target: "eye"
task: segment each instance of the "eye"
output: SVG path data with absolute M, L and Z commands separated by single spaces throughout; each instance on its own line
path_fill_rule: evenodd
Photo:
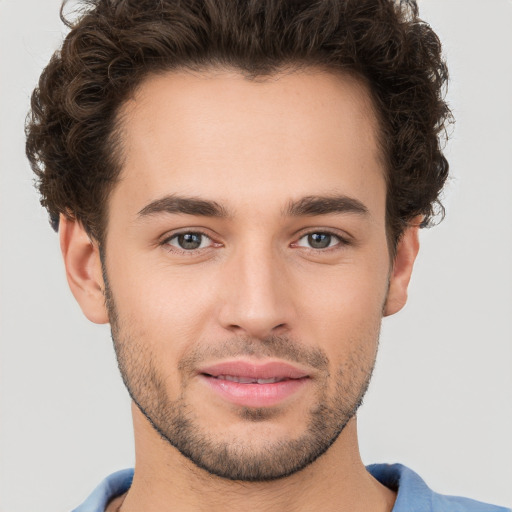
M 178 233 L 167 239 L 165 243 L 172 246 L 182 250 L 189 251 L 200 249 L 207 247 L 211 245 L 212 241 L 208 236 L 202 233 L 198 232 L 186 232 L 182 233 Z
M 326 232 L 313 232 L 303 236 L 297 241 L 296 246 L 305 247 L 315 249 L 324 249 L 338 245 L 343 242 L 339 236 Z

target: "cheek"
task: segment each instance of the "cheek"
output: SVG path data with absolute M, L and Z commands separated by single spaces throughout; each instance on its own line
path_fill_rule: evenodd
M 199 339 L 204 328 L 204 320 L 212 316 L 212 306 L 215 302 L 215 289 L 210 282 L 196 275 L 188 269 L 183 270 L 167 268 L 160 268 L 156 265 L 139 264 L 125 260 L 121 265 L 116 265 L 108 274 L 119 317 L 120 327 L 129 329 L 131 336 L 144 341 L 145 345 L 158 347 L 158 351 L 171 351 L 179 355 L 192 343 Z
M 346 359 L 348 352 L 360 351 L 367 352 L 369 358 L 373 358 L 378 342 L 378 337 L 387 290 L 387 266 L 376 262 L 357 269 L 357 266 L 333 269 L 331 273 L 309 279 L 310 285 L 303 288 L 300 294 L 301 305 L 300 309 L 301 329 L 314 343 L 323 344 L 334 358 Z
M 118 316 L 116 339 L 119 357 L 124 360 L 125 373 L 134 387 L 138 381 L 148 386 L 147 376 L 154 372 L 157 377 L 156 382 L 171 400 L 179 399 L 179 391 L 182 387 L 181 374 L 176 369 L 183 358 L 201 336 L 201 329 L 198 314 L 202 308 L 200 302 L 192 300 L 189 293 L 183 293 L 180 288 L 184 284 L 165 280 L 160 274 L 157 279 L 154 272 L 125 273 L 120 267 L 115 273 L 120 279 L 111 278 L 111 286 Z M 144 388 L 146 393 L 155 392 Z
M 364 319 L 376 314 L 381 316 L 383 306 L 387 292 L 388 282 L 388 267 L 373 261 L 366 264 L 339 265 L 328 272 L 312 273 L 306 278 L 307 285 L 299 287 L 305 309 L 314 310 L 316 315 L 330 317 L 332 321 L 346 321 L 347 316 L 355 320 L 359 318 Z

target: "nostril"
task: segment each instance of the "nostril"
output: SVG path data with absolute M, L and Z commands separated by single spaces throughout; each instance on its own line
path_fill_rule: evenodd
M 286 330 L 287 328 L 287 324 L 285 323 L 280 323 L 272 328 L 271 331 L 272 334 L 277 334 Z

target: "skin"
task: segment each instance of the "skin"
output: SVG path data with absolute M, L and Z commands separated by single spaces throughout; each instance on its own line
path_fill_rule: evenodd
M 241 443 L 255 457 L 266 447 L 303 436 L 319 395 L 332 405 L 337 397 L 336 376 L 342 371 L 349 401 L 364 390 L 375 360 L 381 317 L 398 312 L 406 302 L 408 285 L 419 243 L 416 222 L 406 229 L 391 262 L 385 223 L 386 185 L 376 137 L 377 125 L 366 88 L 353 78 L 312 70 L 283 74 L 261 82 L 249 82 L 236 71 L 218 70 L 199 73 L 172 72 L 147 79 L 122 109 L 124 163 L 121 176 L 108 201 L 108 228 L 104 250 L 106 271 L 117 314 L 113 327 L 119 358 L 124 349 L 127 376 L 135 380 L 138 366 L 152 361 L 152 368 L 163 384 L 163 393 L 170 404 L 184 399 L 197 431 L 225 443 Z M 396 495 L 368 475 L 359 456 L 355 415 L 326 452 L 302 470 L 274 481 L 243 483 L 212 475 L 190 461 L 160 436 L 135 404 L 133 410 L 136 452 L 135 480 L 128 494 L 111 502 L 109 510 L 137 511 L 260 510 L 391 511 Z M 230 340 L 241 339 L 255 348 L 256 358 L 280 360 L 275 354 L 269 356 L 262 347 L 273 336 L 280 336 L 304 350 L 321 351 L 329 359 L 326 374 L 307 367 L 311 377 L 306 385 L 258 421 L 249 420 L 240 407 L 222 400 L 195 376 L 179 368 L 182 361 L 198 350 L 210 364 L 222 356 L 207 356 L 209 349 L 229 352 Z M 95 323 L 109 322 L 99 249 L 77 221 L 61 218 L 61 244 L 69 285 L 86 316 Z M 168 195 L 213 201 L 224 209 L 224 216 L 162 212 L 140 213 L 149 205 Z M 289 205 L 310 197 L 347 197 L 364 206 L 365 212 L 339 211 L 292 214 Z M 207 235 L 200 249 L 188 251 L 178 248 L 176 233 L 200 231 Z M 329 248 L 311 248 L 307 234 L 329 232 L 332 238 Z M 148 383 L 144 392 L 155 392 Z

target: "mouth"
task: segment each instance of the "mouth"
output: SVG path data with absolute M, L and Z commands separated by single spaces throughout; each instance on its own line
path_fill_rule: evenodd
M 237 382 L 243 384 L 271 384 L 288 380 L 286 377 L 260 378 L 246 377 L 242 376 L 226 375 L 220 375 L 216 376 L 204 374 L 209 377 L 233 382 Z
M 308 373 L 299 368 L 281 361 L 274 361 L 263 363 L 257 363 L 245 361 L 228 361 L 200 369 L 198 374 L 202 381 L 208 385 L 209 389 L 222 399 L 237 405 L 247 407 L 270 407 L 280 404 L 298 393 L 307 383 L 310 379 Z

